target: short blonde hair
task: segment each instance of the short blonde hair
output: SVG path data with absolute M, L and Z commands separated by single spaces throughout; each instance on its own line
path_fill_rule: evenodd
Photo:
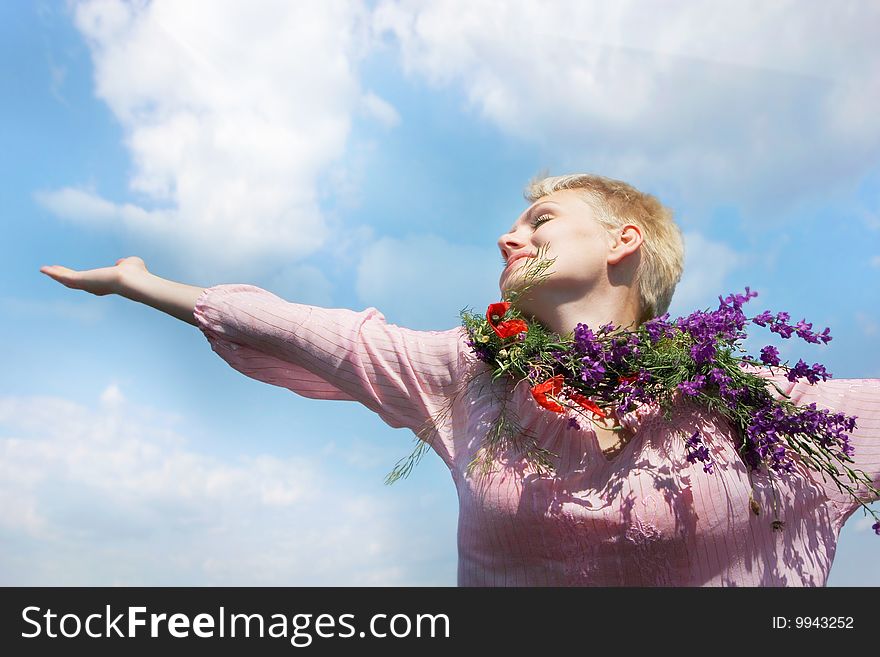
M 638 190 L 625 182 L 591 174 L 573 174 L 550 177 L 543 173 L 530 180 L 525 189 L 524 196 L 531 203 L 558 190 L 567 189 L 583 190 L 584 198 L 594 210 L 597 221 L 610 231 L 629 223 L 639 226 L 643 233 L 642 256 L 636 275 L 640 302 L 639 325 L 666 312 L 671 302 L 675 288 L 683 273 L 684 249 L 682 235 L 670 209 L 662 205 L 656 197 Z

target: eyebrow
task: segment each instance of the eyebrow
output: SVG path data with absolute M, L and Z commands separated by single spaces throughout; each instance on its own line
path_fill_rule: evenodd
M 546 205 L 554 205 L 559 207 L 559 204 L 553 201 L 544 201 L 537 203 L 528 210 L 524 221 L 528 222 L 539 208 L 541 208 Z M 517 221 L 509 230 L 508 232 L 513 232 L 516 228 L 516 226 L 521 222 Z

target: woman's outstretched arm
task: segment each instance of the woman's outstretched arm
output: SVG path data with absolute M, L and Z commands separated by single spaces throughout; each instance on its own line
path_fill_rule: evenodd
M 749 371 L 773 381 L 790 400 L 802 408 L 814 403 L 817 408 L 856 417 L 856 428 L 850 433 L 849 444 L 854 448 L 853 461 L 847 467 L 860 470 L 871 478 L 873 487 L 880 489 L 880 379 L 831 379 L 811 384 L 803 380 L 792 382 L 780 372 L 774 373 L 767 367 L 747 367 Z M 817 472 L 810 472 L 814 479 L 824 490 L 835 508 L 837 525 L 841 528 L 848 518 L 862 507 L 848 492 L 840 490 L 830 477 L 826 478 Z M 860 484 L 856 485 L 841 473 L 841 480 L 851 486 L 861 488 L 861 498 L 868 503 L 880 500 L 874 493 L 868 491 Z M 774 386 L 767 388 L 774 397 L 780 398 Z
M 172 282 L 150 274 L 139 257 L 122 258 L 112 267 L 79 272 L 62 266 L 43 267 L 39 270 L 70 288 L 79 289 L 98 295 L 117 294 L 150 306 L 200 328 L 215 352 L 237 371 L 262 382 L 286 388 L 302 396 L 315 399 L 357 401 L 378 414 L 392 428 L 409 428 L 421 435 L 432 437 L 443 430 L 443 440 L 432 440 L 432 446 L 448 465 L 454 460 L 449 405 L 460 385 L 460 360 L 463 341 L 460 327 L 443 331 L 417 331 L 387 323 L 383 314 L 373 307 L 358 311 L 341 308 L 326 308 L 290 302 L 253 285 L 227 284 L 204 288 Z
M 78 271 L 58 265 L 41 267 L 40 271 L 69 288 L 82 290 L 100 296 L 116 294 L 155 308 L 192 325 L 198 326 L 193 312 L 196 301 L 205 288 L 183 284 L 164 279 L 149 272 L 141 258 L 133 256 L 118 260 L 115 266 L 90 270 Z
M 463 342 L 460 327 L 443 331 L 417 331 L 389 323 L 375 306 L 359 311 L 343 308 L 328 308 L 288 301 L 264 289 L 249 284 L 225 284 L 208 288 L 196 301 L 194 314 L 202 331 L 216 353 L 237 371 L 262 382 L 286 388 L 302 396 L 315 399 L 357 401 L 376 413 L 392 428 L 411 428 L 415 432 L 441 428 L 451 417 L 444 412 L 458 390 L 462 374 L 460 360 Z M 444 445 L 436 444 L 447 464 L 451 455 Z

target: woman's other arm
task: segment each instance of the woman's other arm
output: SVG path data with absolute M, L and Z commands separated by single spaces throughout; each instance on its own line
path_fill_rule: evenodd
M 196 300 L 203 293 L 205 288 L 183 284 L 161 278 L 149 272 L 141 258 L 134 256 L 118 260 L 115 266 L 83 271 L 78 271 L 57 265 L 43 267 L 39 270 L 69 288 L 82 290 L 100 296 L 116 294 L 152 307 L 194 326 L 198 325 L 193 313 Z
M 831 379 L 811 384 L 802 380 L 791 382 L 781 373 L 772 373 L 768 367 L 748 367 L 747 370 L 774 382 L 790 401 L 802 407 L 815 403 L 817 408 L 856 417 L 856 428 L 850 435 L 848 443 L 854 448 L 853 463 L 846 464 L 850 469 L 863 471 L 871 480 L 874 488 L 880 489 L 880 379 Z M 836 509 L 840 527 L 861 505 L 848 492 L 840 490 L 830 477 L 824 478 L 816 471 L 812 476 L 826 492 Z M 880 500 L 876 494 L 867 490 L 861 483 L 857 485 L 841 472 L 841 480 L 850 486 L 860 488 L 860 498 L 868 503 Z M 774 397 L 780 397 L 775 387 L 771 386 L 767 388 Z M 839 471 L 842 465 L 835 463 Z

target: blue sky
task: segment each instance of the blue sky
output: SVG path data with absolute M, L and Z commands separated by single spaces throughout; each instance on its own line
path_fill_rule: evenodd
M 628 181 L 672 207 L 686 237 L 686 272 L 670 309 L 673 316 L 716 305 L 718 295 L 750 288 L 760 291 L 752 309 L 772 308 L 832 329 L 827 347 L 775 341 L 760 333 L 748 345 L 777 344 L 785 357 L 823 362 L 836 378 L 880 378 L 880 127 L 871 109 L 880 106 L 880 50 L 872 30 L 880 18 L 876 3 L 680 3 L 619 2 L 611 13 L 601 3 L 523 2 L 505 11 L 494 2 L 339 2 L 210 3 L 153 2 L 2 3 L 2 146 L 3 268 L 0 296 L 8 363 L 0 377 L 0 580 L 4 584 L 455 585 L 457 497 L 445 466 L 431 454 L 406 481 L 385 487 L 383 477 L 412 448 L 412 433 L 393 429 L 355 403 L 312 401 L 239 375 L 215 355 L 197 329 L 136 303 L 67 290 L 37 271 L 45 263 L 87 270 L 136 254 L 159 276 L 205 287 L 222 283 L 253 283 L 292 301 L 357 309 L 379 307 L 388 321 L 420 330 L 455 327 L 460 308 L 496 301 L 500 260 L 495 241 L 526 206 L 521 189 L 535 173 L 588 171 Z M 869 519 L 857 511 L 843 529 L 829 585 L 880 585 L 880 567 Z

